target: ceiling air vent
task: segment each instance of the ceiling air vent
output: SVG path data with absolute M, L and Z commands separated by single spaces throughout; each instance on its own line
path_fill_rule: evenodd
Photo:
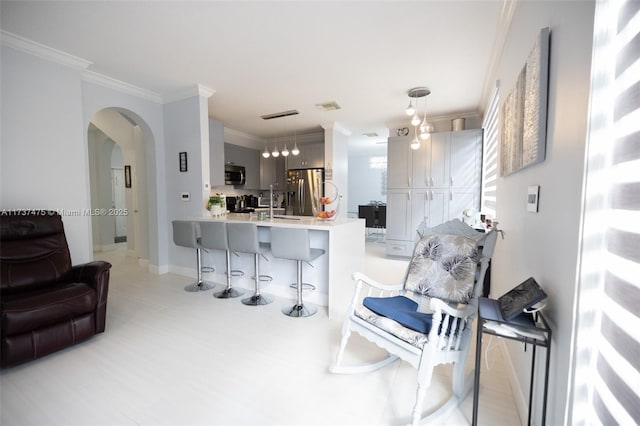
M 330 102 L 322 103 L 316 105 L 317 108 L 324 111 L 331 111 L 341 109 L 341 107 L 334 101 Z
M 363 136 L 369 137 L 371 138 L 380 136 L 375 132 L 365 132 L 367 133 L 362 133 Z
M 276 113 L 261 116 L 262 119 L 267 120 L 295 115 L 299 114 L 300 113 L 296 110 L 290 110 L 282 112 Z

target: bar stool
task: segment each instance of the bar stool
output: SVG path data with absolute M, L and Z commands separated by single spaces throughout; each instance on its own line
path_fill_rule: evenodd
M 202 272 L 213 272 L 215 269 L 211 267 L 201 267 L 201 249 L 203 248 L 198 237 L 198 223 L 191 221 L 175 220 L 172 221 L 173 231 L 173 237 L 174 243 L 178 246 L 196 249 L 197 273 L 197 282 L 184 287 L 184 290 L 190 292 L 206 291 L 212 289 L 213 285 L 203 281 L 202 278 Z
M 245 293 L 231 287 L 231 277 L 244 275 L 243 271 L 231 270 L 230 251 L 228 243 L 227 226 L 226 222 L 212 221 L 200 222 L 201 238 L 201 245 L 206 249 L 224 250 L 226 253 L 226 289 L 216 292 L 212 295 L 217 298 L 233 298 L 242 296 Z
M 270 243 L 260 242 L 258 236 L 258 229 L 255 223 L 233 223 L 227 223 L 228 241 L 229 249 L 234 252 L 247 253 L 254 254 L 255 284 L 255 294 L 248 298 L 242 299 L 243 304 L 252 306 L 265 305 L 273 302 L 273 298 L 269 296 L 261 294 L 260 285 L 260 281 L 271 281 L 272 277 L 265 275 L 260 275 L 259 270 L 259 260 L 260 256 L 264 257 L 268 260 L 264 255 L 264 252 L 269 249 Z
M 307 229 L 271 227 L 271 247 L 273 256 L 297 261 L 297 279 L 296 283 L 297 295 L 297 302 L 291 307 L 286 307 L 281 310 L 286 315 L 292 317 L 307 317 L 313 315 L 317 312 L 317 308 L 310 303 L 304 304 L 302 298 L 303 283 L 302 280 L 302 262 L 304 261 L 308 263 L 324 254 L 326 250 L 315 248 L 311 248 L 309 233 Z

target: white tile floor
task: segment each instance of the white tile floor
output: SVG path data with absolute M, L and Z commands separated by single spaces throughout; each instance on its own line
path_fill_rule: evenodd
M 191 279 L 171 274 L 156 276 L 143 271 L 134 260 L 125 257 L 123 250 L 96 255 L 113 263 L 110 285 L 106 332 L 80 344 L 35 361 L 2 371 L 0 378 L 0 423 L 5 426 L 15 425 L 397 425 L 409 422 L 415 391 L 415 370 L 405 362 L 397 362 L 379 371 L 361 375 L 334 375 L 327 372 L 340 340 L 341 319 L 328 320 L 325 309 L 309 319 L 293 319 L 280 314 L 280 308 L 291 301 L 279 298 L 271 305 L 256 307 L 243 306 L 238 299 L 220 300 L 212 297 L 212 292 L 188 293 L 181 290 Z M 483 372 L 479 423 L 485 425 L 520 425 L 499 351 L 492 351 L 493 370 Z M 368 259 L 365 272 L 383 282 L 397 282 L 402 279 L 406 261 L 386 259 L 382 243 L 370 242 L 367 246 Z M 437 367 L 424 407 L 425 411 L 446 399 L 450 391 L 450 367 Z M 354 334 L 346 355 L 352 359 L 375 358 L 383 353 L 380 349 Z M 445 424 L 470 424 L 472 400 L 471 394 Z M 466 368 L 473 368 L 471 359 Z

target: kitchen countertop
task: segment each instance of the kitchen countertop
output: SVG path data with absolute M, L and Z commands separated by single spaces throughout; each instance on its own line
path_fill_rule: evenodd
M 263 220 L 259 220 L 257 214 L 235 213 L 229 213 L 225 216 L 219 217 L 204 217 L 193 218 L 193 220 L 209 220 L 218 221 L 241 222 L 256 222 L 259 226 L 270 227 L 297 227 L 310 229 L 329 230 L 348 224 L 360 221 L 364 222 L 364 219 L 346 218 L 336 218 L 332 220 L 324 220 L 310 216 L 288 216 L 275 214 L 273 219 L 267 218 Z

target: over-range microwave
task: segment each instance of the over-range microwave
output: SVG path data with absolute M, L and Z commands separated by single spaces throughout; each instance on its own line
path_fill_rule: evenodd
M 225 185 L 245 185 L 245 167 L 241 166 L 226 164 L 225 167 Z

